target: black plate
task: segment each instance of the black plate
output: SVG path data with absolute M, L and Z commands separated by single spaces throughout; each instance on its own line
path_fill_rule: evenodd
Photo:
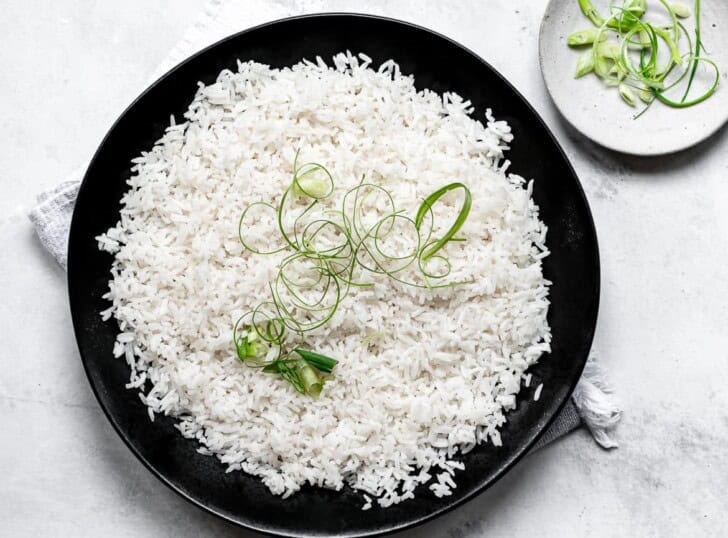
M 488 64 L 453 41 L 425 29 L 393 20 L 350 14 L 329 14 L 293 18 L 267 24 L 232 36 L 191 57 L 156 82 L 125 111 L 106 136 L 89 167 L 80 190 L 71 228 L 68 264 L 70 302 L 75 332 L 83 362 L 93 389 L 108 418 L 130 449 L 159 479 L 191 502 L 229 521 L 254 530 L 279 535 L 316 536 L 369 536 L 397 530 L 429 520 L 464 502 L 494 483 L 525 454 L 567 401 L 583 369 L 595 329 L 599 295 L 599 262 L 596 235 L 587 201 L 572 167 L 555 139 L 526 100 Z M 223 68 L 235 69 L 235 59 L 259 61 L 280 68 L 317 55 L 327 58 L 345 49 L 368 54 L 378 63 L 393 57 L 405 73 L 415 74 L 417 87 L 455 92 L 472 101 L 479 119 L 490 106 L 498 119 L 507 120 L 516 136 L 508 156 L 514 163 L 511 170 L 535 181 L 534 196 L 549 229 L 547 243 L 552 253 L 544 262 L 544 275 L 553 282 L 549 320 L 553 334 L 553 351 L 533 370 L 535 382 L 520 394 L 518 409 L 510 413 L 502 431 L 503 447 L 481 446 L 463 458 L 467 469 L 456 476 L 458 486 L 452 496 L 438 499 L 426 488 L 420 488 L 415 499 L 387 509 L 360 510 L 362 498 L 350 490 L 337 492 L 309 487 L 285 501 L 270 494 L 258 480 L 240 472 L 227 474 L 217 459 L 197 454 L 195 442 L 182 438 L 165 416 L 151 423 L 136 391 L 123 388 L 130 373 L 123 360 L 112 360 L 112 347 L 118 330 L 113 322 L 102 323 L 98 313 L 109 305 L 101 297 L 107 290 L 112 256 L 99 252 L 94 238 L 116 223 L 126 179 L 130 176 L 130 160 L 160 137 L 172 113 L 180 118 L 194 95 L 198 79 L 211 84 Z M 533 386 L 545 383 L 539 402 L 532 402 Z

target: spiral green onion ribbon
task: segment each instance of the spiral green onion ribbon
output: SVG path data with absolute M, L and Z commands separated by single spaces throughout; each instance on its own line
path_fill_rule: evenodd
M 711 97 L 717 89 L 720 79 L 720 71 L 715 62 L 701 54 L 705 50 L 701 37 L 700 0 L 694 0 L 695 31 L 693 40 L 681 20 L 690 16 L 690 9 L 680 2 L 668 4 L 666 0 L 658 0 L 670 19 L 668 26 L 658 26 L 643 19 L 647 9 L 647 0 L 623 0 L 619 7 L 614 0 L 609 3 L 610 17 L 604 18 L 589 0 L 578 0 L 581 11 L 597 27 L 576 32 L 567 38 L 567 44 L 572 47 L 591 46 L 590 50 L 578 58 L 576 72 L 577 78 L 593 72 L 608 84 L 617 86 L 622 99 L 631 106 L 636 106 L 635 92 L 646 105 L 634 118 L 640 117 L 656 100 L 674 108 L 685 108 L 699 104 Z M 698 67 L 702 62 L 714 72 L 713 83 L 699 96 L 689 99 Z M 684 82 L 688 78 L 682 97 L 678 100 L 668 97 L 665 93 Z M 666 45 L 669 54 L 667 61 L 660 61 L 658 51 Z M 678 45 L 683 35 L 687 42 L 687 52 L 681 53 Z M 679 66 L 683 69 L 674 80 L 668 83 L 667 79 Z M 616 34 L 619 42 L 607 41 L 609 34 Z M 633 52 L 638 54 L 639 62 L 632 58 Z
M 242 245 L 249 252 L 260 255 L 287 253 L 279 263 L 277 274 L 269 284 L 271 298 L 240 317 L 233 327 L 233 340 L 238 358 L 245 364 L 282 377 L 300 393 L 318 397 L 329 374 L 337 364 L 336 360 L 316 352 L 288 345 L 289 334 L 303 342 L 306 333 L 322 327 L 329 322 L 352 287 L 367 287 L 375 285 L 366 275 L 383 275 L 403 285 L 432 289 L 451 287 L 464 283 L 443 281 L 451 273 L 451 264 L 443 250 L 449 242 L 465 240 L 456 236 L 468 217 L 472 203 L 471 193 L 464 184 L 457 182 L 446 185 L 426 197 L 419 207 L 414 220 L 398 208 L 391 193 L 381 185 L 365 182 L 364 176 L 357 185 L 344 193 L 340 207 L 334 209 L 323 204 L 335 192 L 335 181 L 329 170 L 319 163 L 298 163 L 299 151 L 294 159 L 292 181 L 283 193 L 277 206 L 266 202 L 256 202 L 246 207 L 240 217 L 238 233 Z M 257 209 L 269 212 L 277 221 L 281 244 L 266 250 L 254 246 L 247 231 L 251 226 L 251 211 Z M 450 227 L 438 238 L 434 238 L 435 218 L 433 208 L 448 192 L 462 190 L 463 202 Z M 406 239 L 409 233 L 410 245 L 402 251 L 401 244 L 387 247 L 387 239 Z M 404 272 L 413 266 L 421 279 L 406 278 Z

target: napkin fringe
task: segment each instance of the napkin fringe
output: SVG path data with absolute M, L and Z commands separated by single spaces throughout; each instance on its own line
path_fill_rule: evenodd
M 579 415 L 597 443 L 606 450 L 618 447 L 618 443 L 611 437 L 612 431 L 622 418 L 622 410 L 603 372 L 595 355 L 592 355 L 587 362 L 582 377 L 573 394 L 572 399 Z
M 67 254 L 69 230 L 76 199 L 81 182 L 75 179 L 66 181 L 47 191 L 40 193 L 37 197 L 37 205 L 27 214 L 42 245 L 65 270 L 67 261 Z M 71 177 L 79 177 L 77 173 Z

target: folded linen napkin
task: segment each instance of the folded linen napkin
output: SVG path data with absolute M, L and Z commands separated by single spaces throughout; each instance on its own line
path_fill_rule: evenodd
M 185 33 L 181 41 L 176 45 L 154 73 L 150 81 L 154 80 L 183 59 L 226 36 L 246 28 L 272 20 L 301 13 L 300 9 L 262 0 L 252 0 L 242 3 L 231 0 L 209 0 L 199 18 Z M 581 379 L 570 400 L 550 427 L 540 439 L 535 448 L 539 448 L 561 437 L 583 424 L 587 427 L 598 444 L 606 449 L 616 447 L 617 443 L 609 435 L 621 418 L 621 411 L 595 360 L 591 356 Z M 83 172 L 79 171 L 54 188 L 39 195 L 36 205 L 28 215 L 42 244 L 65 270 L 70 223 Z

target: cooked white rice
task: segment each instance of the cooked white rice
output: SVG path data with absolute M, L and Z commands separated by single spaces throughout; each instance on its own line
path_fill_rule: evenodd
M 414 496 L 416 486 L 425 482 L 438 497 L 451 494 L 455 472 L 464 466 L 453 458 L 482 442 L 501 444 L 499 428 L 506 420 L 503 412 L 514 408 L 525 370 L 549 350 L 548 286 L 541 269 L 546 231 L 531 197 L 531 185 L 516 175 L 506 176 L 503 154 L 512 138 L 509 126 L 487 114 L 486 125 L 470 117 L 471 104 L 457 95 L 415 90 L 413 76 L 404 76 L 391 60 L 372 70 L 369 57 L 338 54 L 330 68 L 320 59 L 277 70 L 254 62 L 238 63 L 238 72 L 222 71 L 214 85 L 200 87 L 181 124 L 174 121 L 153 148 L 135 159 L 129 191 L 123 196 L 120 222 L 99 238 L 99 247 L 115 254 L 107 297 L 114 305 L 102 315 L 116 318 L 121 329 L 114 352 L 131 366 L 130 389 L 138 390 L 150 412 L 176 416 L 181 434 L 200 443 L 200 452 L 217 456 L 232 471 L 242 470 L 260 477 L 274 494 L 289 496 L 306 483 L 340 490 L 346 483 L 365 494 L 364 508 L 390 505 Z M 325 163 L 336 180 L 337 194 L 353 187 L 362 175 L 387 187 L 401 208 L 413 215 L 425 195 L 455 180 L 467 184 L 474 198 L 470 215 L 460 234 L 468 239 L 445 246 L 453 269 L 450 280 L 473 282 L 436 292 L 401 285 L 381 276 L 373 288 L 352 289 L 330 324 L 306 336 L 306 347 L 340 360 L 318 400 L 299 394 L 281 378 L 245 366 L 236 358 L 230 331 L 237 317 L 269 298 L 268 281 L 276 274 L 279 257 L 245 253 L 237 237 L 239 214 L 252 201 L 276 202 L 291 180 L 293 156 L 300 147 L 303 160 Z M 260 241 L 279 237 L 273 219 L 262 219 L 252 232 Z M 442 210 L 457 210 L 458 196 L 443 198 Z M 372 334 L 380 335 L 369 344 L 361 341 Z
M 538 385 L 534 393 L 533 399 L 534 401 L 538 401 L 540 398 L 543 388 L 543 383 L 542 383 Z

